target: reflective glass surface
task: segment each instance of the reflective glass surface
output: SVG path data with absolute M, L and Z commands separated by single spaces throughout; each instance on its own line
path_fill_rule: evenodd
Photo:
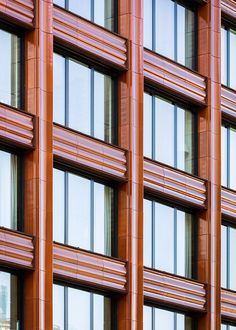
M 144 202 L 144 265 L 153 268 L 183 276 L 190 277 L 192 276 L 192 257 L 193 253 L 192 248 L 192 216 L 187 213 L 166 205 L 155 202 L 145 199 Z
M 0 226 L 17 230 L 18 205 L 17 201 L 18 197 L 17 186 L 17 156 L 4 151 L 0 150 Z
M 236 129 L 228 124 L 224 124 L 222 127 L 221 132 L 221 164 L 222 162 L 221 171 L 222 185 L 223 185 L 229 188 L 236 190 L 236 170 L 235 172 L 236 164 L 236 147 L 235 149 L 236 141 Z
M 195 41 L 196 26 L 195 12 L 174 0 L 144 0 L 144 46 L 176 61 L 194 70 L 195 66 L 196 40 Z
M 114 233 L 114 192 L 113 188 L 74 174 L 54 169 L 54 190 L 53 194 L 54 204 L 54 240 L 61 243 L 67 244 L 111 256 L 113 243 L 112 236 Z
M 18 305 L 17 303 L 18 299 L 18 291 L 17 278 L 16 276 L 6 272 L 0 271 L 0 329 L 5 329 L 18 330 L 20 326 L 19 320 Z
M 192 330 L 193 328 L 193 323 L 192 319 L 184 314 L 179 313 L 166 310 L 149 306 L 144 306 L 144 330 L 164 330 L 162 329 L 169 330 Z
M 16 107 L 21 107 L 21 47 L 20 38 L 13 34 L 6 31 L 0 29 L 0 48 L 5 50 L 0 52 L 0 72 L 1 70 L 0 79 L 0 102 Z
M 221 31 L 221 80 L 222 84 L 223 84 L 230 87 L 234 89 L 236 89 L 236 74 L 235 76 L 236 68 L 235 58 L 236 56 L 236 30 L 232 29 L 227 26 L 222 26 Z
M 54 122 L 71 128 L 81 132 L 95 137 L 110 143 L 114 143 L 115 139 L 115 131 L 113 105 L 113 91 L 114 83 L 111 77 L 98 72 L 84 64 L 78 61 L 62 56 L 58 54 L 54 54 Z
M 185 171 L 189 173 L 194 173 L 195 168 L 194 149 L 194 116 L 192 112 L 181 108 L 161 98 L 144 93 L 144 154 L 145 156 Z
M 114 32 L 115 26 L 115 22 L 114 15 L 115 11 L 114 4 L 114 0 L 76 0 L 54 0 L 53 2 L 58 5 L 84 18 L 92 21 Z
M 92 329 L 97 330 L 111 330 L 111 302 L 110 298 L 101 295 L 78 289 L 69 287 L 66 287 L 54 284 L 53 289 L 53 307 L 53 330 L 65 330 L 63 329 L 72 330 L 88 330 Z
M 236 326 L 229 325 L 225 324 L 221 324 L 221 330 L 236 330 Z
M 236 228 L 232 227 L 228 225 L 222 225 L 221 228 L 221 285 L 222 287 L 236 291 L 236 265 L 235 261 L 236 255 Z

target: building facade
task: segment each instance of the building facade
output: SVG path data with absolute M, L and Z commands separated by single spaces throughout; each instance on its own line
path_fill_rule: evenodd
M 236 2 L 232 0 L 88 0 L 0 0 L 0 329 L 23 330 L 126 330 L 130 329 L 161 330 L 236 330 L 236 104 Z

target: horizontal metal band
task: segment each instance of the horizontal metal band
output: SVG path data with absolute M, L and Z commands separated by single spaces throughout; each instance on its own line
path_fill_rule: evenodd
M 198 311 L 205 311 L 206 297 L 206 292 L 204 284 L 191 280 L 190 280 L 173 275 L 160 272 L 152 269 L 144 268 L 144 297 L 146 301 L 168 305 L 179 308 L 191 311 L 191 310 Z
M 221 289 L 221 315 L 224 319 L 228 319 L 236 321 L 236 292 L 231 291 L 223 289 Z
M 145 49 L 144 52 L 144 75 L 146 83 L 157 87 L 162 89 L 167 92 L 172 93 L 174 92 L 176 96 L 200 105 L 204 105 L 206 97 L 206 82 L 205 78 L 197 73 L 192 71 L 187 68 L 164 57 L 152 51 Z
M 0 228 L 0 264 L 6 266 L 13 268 L 20 269 L 33 269 L 34 255 L 34 248 L 33 239 L 31 236 L 18 232 L 9 230 L 4 228 Z
M 54 5 L 53 12 L 53 26 L 54 36 L 57 42 L 82 54 L 98 60 L 104 64 L 122 70 L 126 69 L 127 55 L 127 44 L 125 39 L 95 24 L 61 8 Z
M 2 140 L 10 144 L 20 146 L 28 149 L 33 147 L 34 129 L 34 117 L 26 112 L 20 111 L 16 109 L 6 105 L 0 103 L 0 141 Z
M 95 288 L 107 290 L 113 292 L 119 292 L 123 293 L 126 292 L 126 263 L 115 259 L 78 249 L 54 243 L 53 253 L 54 275 L 54 279 L 64 280 L 79 284 L 91 286 Z
M 34 1 L 32 0 L 0 0 L 0 17 L 9 21 L 9 20 L 15 24 L 23 25 L 25 27 L 32 28 L 33 26 L 34 14 Z
M 204 208 L 206 200 L 206 186 L 205 181 L 199 178 L 195 177 L 183 172 L 173 168 L 164 165 L 152 160 L 148 159 L 144 159 L 144 184 L 145 192 L 162 197 L 164 197 L 180 203 L 186 205 L 198 208 Z

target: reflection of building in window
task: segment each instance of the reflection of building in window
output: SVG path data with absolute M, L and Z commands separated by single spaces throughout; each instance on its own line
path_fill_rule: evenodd
M 10 319 L 7 319 L 7 287 L 8 286 L 2 285 L 0 287 L 0 329 L 3 330 L 10 330 Z

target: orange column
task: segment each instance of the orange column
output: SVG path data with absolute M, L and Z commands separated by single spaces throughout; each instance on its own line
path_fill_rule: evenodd
M 119 0 L 118 18 L 119 32 L 122 36 L 127 37 L 128 49 L 128 68 L 127 72 L 121 74 L 118 85 L 119 89 L 119 146 L 128 150 L 128 182 L 120 186 L 119 192 L 118 249 L 118 256 L 123 259 L 128 261 L 128 274 L 127 295 L 120 299 L 118 305 L 118 329 L 126 330 L 135 329 L 142 329 L 143 311 L 143 90 L 144 86 L 143 75 L 143 36 L 142 31 L 143 21 L 142 14 L 143 16 L 142 0 Z
M 35 29 L 25 34 L 25 55 L 26 71 L 25 78 L 26 82 L 25 91 L 25 97 L 26 111 L 35 115 L 35 149 L 26 155 L 24 163 L 24 188 L 25 192 L 24 199 L 25 210 L 24 215 L 24 226 L 25 232 L 35 236 L 35 271 L 25 274 L 24 291 L 24 328 L 28 330 L 39 329 L 47 330 L 52 329 L 52 286 L 53 282 L 52 235 L 52 172 L 53 164 L 52 141 L 52 82 L 53 76 L 52 69 L 53 47 L 52 20 L 52 0 L 35 0 Z
M 199 55 L 198 53 L 199 72 L 207 77 L 208 85 L 208 89 L 207 106 L 199 112 L 199 176 L 207 180 L 207 210 L 203 212 L 199 215 L 199 231 L 198 244 L 199 248 L 198 255 L 198 278 L 207 284 L 208 299 L 207 300 L 207 313 L 199 319 L 198 329 L 219 330 L 221 321 L 220 314 L 220 252 L 221 230 L 221 134 L 221 93 L 220 70 L 220 37 L 221 17 L 220 0 L 209 0 L 207 4 L 199 8 Z

